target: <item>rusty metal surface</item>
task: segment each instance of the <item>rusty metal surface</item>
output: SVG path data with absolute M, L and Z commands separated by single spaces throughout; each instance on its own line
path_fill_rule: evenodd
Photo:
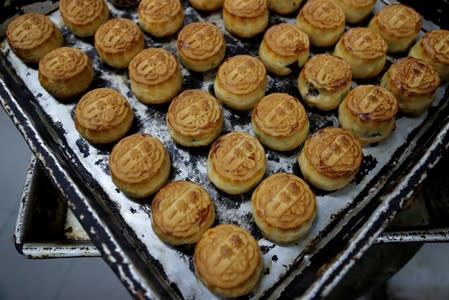
M 80 47 L 89 53 L 99 73 L 93 86 L 110 86 L 119 90 L 128 97 L 134 108 L 139 121 L 133 130 L 143 130 L 159 137 L 165 142 L 174 160 L 173 165 L 176 171 L 170 179 L 190 178 L 205 185 L 216 201 L 219 222 L 236 222 L 250 230 L 257 238 L 264 254 L 265 275 L 260 285 L 251 296 L 256 297 L 302 296 L 313 298 L 326 295 L 350 267 L 376 239 L 403 204 L 421 183 L 449 145 L 449 133 L 447 93 L 445 87 L 438 88 L 437 99 L 429 112 L 417 118 L 400 117 L 396 129 L 389 141 L 364 149 L 365 159 L 359 176 L 350 186 L 338 192 L 324 193 L 317 191 L 320 215 L 307 238 L 289 247 L 280 247 L 264 239 L 252 221 L 247 200 L 249 195 L 231 198 L 215 190 L 205 176 L 204 165 L 207 148 L 197 154 L 174 145 L 161 123 L 164 118 L 163 108 L 146 107 L 139 103 L 128 90 L 126 73 L 113 71 L 99 62 L 91 42 L 79 40 L 65 30 L 64 35 L 68 45 Z M 132 201 L 116 191 L 111 182 L 105 162 L 110 149 L 96 149 L 80 138 L 73 126 L 72 115 L 73 104 L 62 105 L 49 96 L 36 82 L 36 70 L 25 65 L 12 54 L 4 43 L 1 63 L 0 92 L 2 105 L 22 133 L 53 183 L 68 201 L 68 205 L 81 222 L 97 248 L 131 293 L 138 297 L 185 297 L 207 298 L 213 296 L 196 280 L 191 263 L 192 248 L 169 248 L 154 236 L 149 225 L 149 207 L 143 203 Z M 281 170 L 299 173 L 295 160 L 298 151 L 282 154 L 268 151 L 268 175 Z M 251 131 L 248 114 L 239 114 L 225 109 L 226 130 Z M 227 35 L 228 55 L 250 52 L 256 53 L 258 40 L 240 41 Z M 186 88 L 200 87 L 207 90 L 211 87 L 212 72 L 202 77 L 184 70 Z M 312 109 L 309 113 L 313 130 L 329 124 L 337 124 L 335 113 L 325 115 Z M 283 90 L 297 96 L 294 76 L 280 82 L 270 77 L 268 92 Z M 221 26 L 218 15 L 202 15 L 190 8 L 186 8 L 186 20 L 191 21 L 205 18 Z M 154 41 L 146 35 L 147 43 L 174 51 L 172 40 Z M 114 15 L 137 19 L 134 12 L 113 10 Z M 56 11 L 51 16 L 58 26 L 63 27 Z M 425 30 L 436 28 L 431 22 L 424 22 Z M 274 15 L 270 22 L 287 21 Z

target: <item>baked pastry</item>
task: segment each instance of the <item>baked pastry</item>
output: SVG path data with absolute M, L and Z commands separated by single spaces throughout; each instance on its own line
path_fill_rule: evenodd
M 334 45 L 344 31 L 345 21 L 345 15 L 343 9 L 331 0 L 315 0 L 306 2 L 302 9 L 300 11 L 296 19 L 296 25 L 309 36 L 311 44 L 318 47 L 326 47 Z
M 434 31 L 427 32 L 411 49 L 408 55 L 425 61 L 432 65 L 439 74 L 441 80 L 449 80 L 449 30 L 432 30 Z
M 226 49 L 226 43 L 223 35 L 219 29 L 213 24 L 205 22 L 195 22 L 187 25 L 179 32 L 177 40 L 177 50 L 182 64 L 189 69 L 198 72 L 204 72 L 212 69 L 218 66 L 224 58 Z
M 174 245 L 193 244 L 197 242 L 205 231 L 212 226 L 215 220 L 215 209 L 209 194 L 201 186 L 189 181 L 178 181 L 168 184 L 161 189 L 154 197 L 151 204 L 151 217 L 153 232 L 163 241 L 169 244 Z
M 209 180 L 219 189 L 231 195 L 239 194 L 247 192 L 260 182 L 265 173 L 266 167 L 266 160 L 264 148 L 256 138 L 246 133 L 240 132 L 231 132 L 218 138 L 212 145 L 208 156 L 207 167 Z
M 350 130 L 359 139 L 362 144 L 368 144 L 378 142 L 387 138 L 395 127 L 396 115 L 398 111 L 398 106 L 397 101 L 394 95 L 386 89 L 379 86 L 369 85 L 361 85 L 350 91 L 339 107 L 339 119 L 341 127 Z
M 379 10 L 369 23 L 369 28 L 378 33 L 385 39 L 388 45 L 388 51 L 393 53 L 405 51 L 411 45 L 421 29 L 422 22 L 420 14 L 416 12 L 413 8 L 400 4 L 391 4 L 393 5 L 388 5 Z
M 209 290 L 216 294 L 226 297 L 232 298 L 242 296 L 249 293 L 257 284 L 262 274 L 263 268 L 263 261 L 261 251 L 257 242 L 251 234 L 237 225 L 231 224 L 221 224 L 210 229 L 205 232 L 196 246 L 193 258 L 195 269 L 197 276 Z
M 341 58 L 327 54 L 318 54 L 308 60 L 301 71 L 298 80 L 298 89 L 305 103 L 312 107 L 316 107 L 322 110 L 328 111 L 329 110 L 336 109 L 351 87 L 352 77 L 351 66 Z
M 10 47 L 19 58 L 28 63 L 38 63 L 41 58 L 51 51 L 62 46 L 64 42 L 63 36 L 60 31 L 48 17 L 39 13 L 27 13 L 14 18 L 7 27 L 6 36 Z
M 147 48 L 136 55 L 131 61 L 128 68 L 128 73 L 130 78 L 131 88 L 132 91 L 140 101 L 146 104 L 159 104 L 168 102 L 181 90 L 183 82 L 183 77 L 180 66 L 174 55 L 167 51 L 161 48 Z
M 76 105 L 75 116 L 75 125 L 80 134 L 92 143 L 103 144 L 114 142 L 123 137 L 130 129 L 133 121 L 134 115 L 131 107 L 125 97 L 115 90 L 108 88 L 99 88 L 91 91 L 84 95 Z
M 61 100 L 72 98 L 80 94 L 88 88 L 94 77 L 94 73 L 91 61 L 88 56 L 84 52 L 76 48 L 62 47 L 51 51 L 42 58 L 39 62 L 39 69 L 38 78 L 40 83 L 44 89 L 57 98 Z
M 319 130 L 306 140 L 304 147 L 298 158 L 298 163 L 304 177 L 309 183 L 318 188 L 327 191 L 332 191 L 342 188 L 351 182 L 358 172 L 363 156 L 360 141 L 348 130 L 341 128 L 327 127 Z
M 219 68 L 214 83 L 214 89 L 216 97 L 227 106 L 233 109 L 240 110 L 246 110 L 250 109 L 264 96 L 267 83 L 267 76 L 266 69 L 263 63 L 256 58 L 249 55 L 238 55 L 227 59 L 226 59 Z
M 303 0 L 268 0 L 268 3 L 269 9 L 279 14 L 283 15 L 292 13 L 297 10 L 298 10 Z
M 365 79 L 374 77 L 380 73 L 383 69 L 386 61 L 387 44 L 383 38 L 378 33 L 374 32 L 367 28 L 357 27 L 359 28 L 352 28 L 345 32 L 338 42 L 334 51 L 334 55 L 341 57 L 351 65 L 352 73 L 353 78 L 360 79 Z
M 286 243 L 295 241 L 306 234 L 309 230 L 315 218 L 317 210 L 316 198 L 308 184 L 294 174 L 282 173 L 277 173 L 263 180 L 255 190 L 252 195 L 251 202 L 251 207 L 254 221 L 265 237 L 278 243 Z
M 156 37 L 164 37 L 175 33 L 183 26 L 184 16 L 183 8 L 179 0 L 142 0 L 138 7 L 139 24 L 144 31 Z
M 373 10 L 377 0 L 333 0 L 343 9 L 346 18 L 346 22 L 352 24 L 357 23 L 361 21 L 367 17 Z
M 304 142 L 309 132 L 309 122 L 306 111 L 298 99 L 285 93 L 273 93 L 264 97 L 261 101 L 257 103 L 252 112 L 252 126 L 256 135 L 263 145 L 271 149 L 279 151 L 285 151 L 292 150 Z
M 422 60 L 411 57 L 406 57 L 398 60 L 390 66 L 389 70 L 384 75 L 381 80 L 381 85 L 391 91 L 395 96 L 398 101 L 399 109 L 401 112 L 412 115 L 418 115 L 427 109 L 431 104 L 437 88 L 441 82 L 437 71 L 429 64 Z
M 259 56 L 269 71 L 280 76 L 291 74 L 292 70 L 289 66 L 297 61 L 299 67 L 302 67 L 309 57 L 310 49 L 309 37 L 296 26 L 286 23 L 271 26 L 265 33 L 259 49 Z
M 212 11 L 217 10 L 223 6 L 224 0 L 189 0 L 190 4 L 196 9 L 204 11 Z
M 223 6 L 223 22 L 226 29 L 230 33 L 239 37 L 246 38 L 252 37 L 264 31 L 268 24 L 269 18 L 269 14 L 267 0 L 225 0 Z
M 204 146 L 208 145 L 216 139 L 220 134 L 223 128 L 223 114 L 220 103 L 210 94 L 206 91 L 198 90 L 186 90 L 173 99 L 168 109 L 167 118 L 167 126 L 170 134 L 175 142 L 184 146 L 189 147 Z
M 120 68 L 124 68 L 128 67 L 129 63 L 134 56 L 144 49 L 144 41 L 143 34 L 137 25 L 129 19 L 119 18 L 108 20 L 97 29 L 95 36 L 95 47 L 99 56 L 104 62 L 113 67 Z
M 109 166 L 114 184 L 125 194 L 134 198 L 143 198 L 155 193 L 164 185 L 168 178 L 170 173 L 170 158 L 168 153 L 163 144 L 158 139 L 147 134 L 137 133 L 121 139 L 113 148 L 109 160 Z
M 76 0 L 61 0 L 59 4 L 59 8 L 62 19 L 65 24 L 71 32 L 80 37 L 84 37 L 93 36 L 100 25 L 107 21 L 109 18 L 109 10 L 104 0 L 86 0 L 82 1 Z

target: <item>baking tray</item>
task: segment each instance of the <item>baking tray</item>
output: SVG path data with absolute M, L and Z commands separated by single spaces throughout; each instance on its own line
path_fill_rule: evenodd
M 93 59 L 97 75 L 92 87 L 112 86 L 127 96 L 132 105 L 138 119 L 133 130 L 148 132 L 162 139 L 171 154 L 173 171 L 170 180 L 189 178 L 204 185 L 211 193 L 217 207 L 217 221 L 238 223 L 251 231 L 258 241 L 264 255 L 265 274 L 259 285 L 249 297 L 266 298 L 302 296 L 308 298 L 325 296 L 350 267 L 376 239 L 403 204 L 414 192 L 448 147 L 449 142 L 448 101 L 446 87 L 439 88 L 433 107 L 426 113 L 417 118 L 402 117 L 398 119 L 396 130 L 387 141 L 364 149 L 365 156 L 359 177 L 345 189 L 332 193 L 324 193 L 317 190 L 319 213 L 309 235 L 298 243 L 282 247 L 265 240 L 252 222 L 248 202 L 249 194 L 231 198 L 215 190 L 206 177 L 204 164 L 208 149 L 195 152 L 175 146 L 162 123 L 167 106 L 147 107 L 139 103 L 130 93 L 126 71 L 116 71 L 100 63 L 89 39 L 79 40 L 64 29 L 66 44 L 81 47 Z M 73 125 L 72 114 L 74 104 L 61 104 L 48 95 L 37 83 L 37 72 L 35 68 L 23 65 L 4 43 L 2 49 L 0 91 L 2 105 L 23 135 L 54 185 L 68 201 L 68 206 L 78 218 L 101 254 L 132 294 L 140 298 L 209 298 L 213 296 L 194 276 L 192 262 L 193 247 L 169 247 L 158 240 L 151 229 L 148 201 L 132 201 L 116 191 L 109 176 L 106 162 L 110 148 L 95 148 L 80 138 Z M 267 151 L 268 165 L 267 175 L 282 170 L 300 174 L 296 161 L 297 150 L 284 154 Z M 251 40 L 240 41 L 226 34 L 228 56 L 240 53 L 255 53 L 261 36 Z M 250 131 L 249 114 L 235 112 L 225 109 L 225 130 Z M 200 87 L 210 91 L 214 71 L 205 75 L 193 74 L 184 69 L 185 81 L 184 88 Z M 425 6 L 418 1 L 403 1 L 414 6 L 427 18 L 445 26 L 443 15 L 449 11 L 446 2 L 439 2 L 435 15 L 427 15 Z M 294 76 L 281 81 L 270 76 L 267 93 L 282 90 L 298 96 Z M 324 114 L 310 109 L 309 114 L 312 130 L 331 124 L 337 125 L 336 113 Z M 184 2 L 187 23 L 202 18 L 220 24 L 219 14 L 199 14 Z M 20 1 L 7 2 L 4 11 L 14 15 L 21 7 L 34 1 Z M 146 35 L 147 45 L 164 46 L 173 52 L 173 41 L 168 39 L 154 40 Z M 112 15 L 136 19 L 135 10 L 112 10 Z M 283 18 L 273 15 L 270 23 L 285 21 L 293 22 L 293 18 Z M 58 27 L 63 28 L 57 11 L 50 14 Z M 56 4 L 52 1 L 38 3 L 40 8 L 50 8 Z M 431 23 L 424 21 L 424 31 L 437 27 Z M 384 4 L 379 0 L 377 9 Z
M 100 256 L 100 253 L 90 239 L 72 212 L 67 206 L 67 202 L 52 185 L 37 161 L 33 156 L 30 161 L 22 195 L 14 235 L 14 241 L 17 251 L 28 258 L 35 259 Z M 417 192 L 416 196 L 409 200 L 410 205 L 399 212 L 384 232 L 376 239 L 376 243 L 387 244 L 391 243 L 428 242 L 449 242 L 449 186 L 442 181 L 446 179 L 444 173 L 449 167 L 449 157 L 447 154 L 424 182 L 422 190 Z

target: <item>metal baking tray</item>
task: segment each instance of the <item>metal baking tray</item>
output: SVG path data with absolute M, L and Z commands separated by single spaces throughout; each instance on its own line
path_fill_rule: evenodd
M 14 235 L 14 243 L 19 253 L 29 258 L 35 259 L 100 256 L 100 253 L 90 239 L 72 212 L 67 206 L 67 202 L 52 185 L 37 161 L 33 156 L 30 161 L 21 199 Z M 444 173 L 449 167 L 449 157 L 447 154 L 424 182 L 422 190 L 417 192 L 416 196 L 409 200 L 410 205 L 400 211 L 382 234 L 377 238 L 376 243 L 441 242 L 449 242 L 449 186 L 443 182 L 445 178 Z
M 163 140 L 171 155 L 173 171 L 170 180 L 189 178 L 205 186 L 215 201 L 218 223 L 230 222 L 237 223 L 251 231 L 258 241 L 263 253 L 265 271 L 261 282 L 249 297 L 258 298 L 295 297 L 316 298 L 327 294 L 384 229 L 404 203 L 415 191 L 449 146 L 449 104 L 446 86 L 439 87 L 436 100 L 428 112 L 416 118 L 400 117 L 393 135 L 386 141 L 364 149 L 365 157 L 359 176 L 345 189 L 328 194 L 317 190 L 319 215 L 310 232 L 302 241 L 286 246 L 279 246 L 264 239 L 252 221 L 248 203 L 249 194 L 231 197 L 217 191 L 207 179 L 205 168 L 207 148 L 194 151 L 176 146 L 170 138 L 164 124 L 166 106 L 144 106 L 135 99 L 130 91 L 126 72 L 109 68 L 99 61 L 90 39 L 79 40 L 64 28 L 65 44 L 83 48 L 93 60 L 97 73 L 92 87 L 111 86 L 126 95 L 134 109 L 137 121 L 132 130 L 148 132 Z M 2 105 L 28 143 L 54 185 L 68 201 L 68 206 L 74 213 L 101 254 L 131 293 L 138 298 L 208 298 L 215 297 L 195 278 L 192 262 L 193 247 L 169 247 L 160 241 L 151 230 L 149 202 L 128 199 L 115 188 L 108 173 L 107 160 L 110 147 L 95 148 L 80 137 L 74 127 L 72 119 L 74 104 L 61 104 L 46 93 L 37 82 L 36 67 L 24 65 L 3 42 L 0 63 L 0 97 Z M 301 174 L 296 163 L 297 150 L 287 153 L 267 152 L 268 165 L 267 176 L 280 170 Z M 243 53 L 256 55 L 261 36 L 248 40 L 238 40 L 226 33 L 227 56 Z M 449 11 L 447 3 L 442 1 L 434 4 L 439 7 L 433 15 L 428 15 L 424 4 L 418 1 L 403 1 L 412 5 L 425 16 L 424 31 L 438 27 L 429 20 L 442 25 L 444 15 Z M 249 113 L 238 113 L 225 109 L 225 130 L 252 131 L 249 124 Z M 211 89 L 214 71 L 202 75 L 183 70 L 185 78 L 184 88 L 196 88 Z M 269 77 L 267 92 L 284 91 L 298 96 L 295 75 L 282 80 Z M 338 125 L 335 113 L 325 114 L 309 109 L 312 130 L 331 124 Z M 222 26 L 220 14 L 199 14 L 184 1 L 186 22 L 205 19 Z M 25 4 L 32 5 L 32 0 L 3 3 L 7 17 L 1 16 L 3 24 Z M 145 35 L 147 45 L 162 46 L 174 52 L 173 39 L 153 39 Z M 135 10 L 112 10 L 112 16 L 123 16 L 136 20 Z M 42 10 L 55 8 L 54 1 L 34 3 Z M 58 11 L 49 13 L 59 28 L 63 28 Z M 293 16 L 285 18 L 273 15 L 269 22 L 294 21 Z M 386 2 L 378 1 L 377 10 Z

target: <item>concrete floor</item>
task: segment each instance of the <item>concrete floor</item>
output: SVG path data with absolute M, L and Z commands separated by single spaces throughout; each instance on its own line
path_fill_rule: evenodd
M 14 126 L 1 108 L 0 110 L 0 136 L 2 140 L 0 144 L 0 190 L 2 195 L 0 201 L 0 299 L 109 299 L 131 299 L 130 295 L 101 258 L 84 258 L 40 260 L 30 260 L 18 254 L 14 247 L 12 238 L 23 184 L 31 152 Z M 382 291 L 366 295 L 363 299 L 379 299 L 379 294 L 386 299 L 398 300 L 407 299 L 417 299 L 449 300 L 449 244 L 426 244 L 406 266 L 382 287 Z

